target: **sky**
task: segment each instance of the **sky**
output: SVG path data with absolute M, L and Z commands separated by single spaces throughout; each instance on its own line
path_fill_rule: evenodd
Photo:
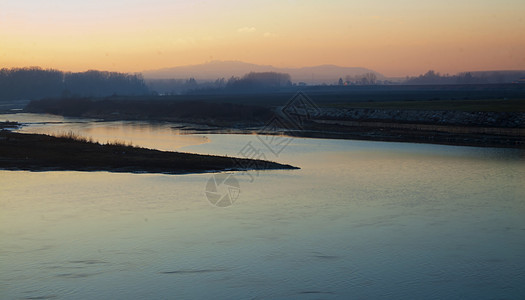
M 186 65 L 199 64 L 215 60 L 235 60 L 278 67 L 296 67 L 332 64 L 348 67 L 362 67 L 369 68 L 389 76 L 417 75 L 431 69 L 443 73 L 453 74 L 464 71 L 525 69 L 525 0 L 427 0 L 368 0 L 364 1 L 256 0 L 195 1 L 159 0 L 0 0 L 0 67 L 38 66 L 69 71 L 82 71 L 90 69 L 131 72 Z

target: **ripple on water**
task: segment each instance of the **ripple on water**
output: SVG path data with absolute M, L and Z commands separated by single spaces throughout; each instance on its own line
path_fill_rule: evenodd
M 228 271 L 225 269 L 194 269 L 190 270 L 184 270 L 164 271 L 158 273 L 160 274 L 177 274 L 181 275 L 194 274 L 208 273 L 219 272 Z

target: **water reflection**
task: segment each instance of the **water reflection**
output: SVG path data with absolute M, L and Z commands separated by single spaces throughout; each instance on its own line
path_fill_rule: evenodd
M 42 299 L 47 298 L 202 298 L 225 299 L 240 298 L 302 299 L 309 298 L 338 299 L 448 299 L 461 297 L 467 299 L 501 298 L 518 299 L 525 294 L 525 200 L 525 162 L 519 150 L 335 140 L 299 139 L 293 140 L 276 160 L 300 166 L 301 170 L 262 171 L 253 183 L 241 175 L 235 175 L 240 182 L 241 196 L 232 206 L 221 210 L 209 204 L 204 194 L 209 175 L 116 174 L 103 172 L 48 172 L 0 171 L 0 295 L 4 298 Z M 73 128 L 105 138 L 119 134 L 160 147 L 170 147 L 169 137 L 180 137 L 172 129 L 138 124 L 92 122 L 88 124 L 30 126 L 47 130 Z M 257 142 L 256 137 L 247 135 L 206 135 L 211 142 L 184 146 L 181 150 L 204 153 L 235 155 L 248 141 Z
M 152 148 L 169 151 L 173 151 L 185 146 L 197 145 L 209 142 L 208 138 L 203 135 L 189 135 L 172 123 L 156 123 L 137 121 L 126 121 L 102 122 L 95 120 L 90 120 L 70 118 L 60 116 L 41 114 L 7 114 L 5 115 L 0 115 L 0 120 L 7 120 L 20 122 L 25 125 L 18 132 L 58 135 L 72 132 L 78 135 L 88 137 L 92 137 L 94 141 L 104 143 L 116 141 L 122 141 L 126 143 L 148 148 Z

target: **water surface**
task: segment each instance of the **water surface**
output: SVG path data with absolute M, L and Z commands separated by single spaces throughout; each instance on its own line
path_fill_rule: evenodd
M 275 155 L 254 135 L 191 135 L 192 140 L 180 142 L 181 135 L 165 126 L 116 122 L 109 123 L 62 120 L 54 124 L 37 124 L 38 116 L 32 116 L 34 123 L 22 131 L 46 132 L 57 129 L 95 133 L 103 138 L 112 134 L 136 144 L 200 153 L 240 155 L 248 143 L 269 159 L 300 166 L 300 170 L 268 171 L 234 175 L 240 184 L 239 198 L 231 207 L 216 208 L 207 201 L 204 191 L 211 174 L 189 175 L 118 174 L 103 172 L 46 172 L 0 171 L 0 297 L 8 299 L 126 299 L 132 298 L 295 299 L 520 299 L 525 292 L 525 158 L 518 150 L 415 144 L 293 138 L 279 155 Z

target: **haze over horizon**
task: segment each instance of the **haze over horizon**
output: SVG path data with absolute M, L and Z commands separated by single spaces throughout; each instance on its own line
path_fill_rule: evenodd
M 492 1 L 435 1 L 419 2 L 414 0 L 357 2 L 336 0 L 322 3 L 314 1 L 202 1 L 198 2 L 158 0 L 109 1 L 95 0 L 87 2 L 58 0 L 53 2 L 34 0 L 0 1 L 0 67 L 38 66 L 69 71 L 83 71 L 90 69 L 131 72 L 199 64 L 209 61 L 239 61 L 282 68 L 305 67 L 328 64 L 349 67 L 369 68 L 390 77 L 422 74 L 430 69 L 449 74 L 466 71 L 525 69 L 525 13 L 525 2 L 516 0 Z

